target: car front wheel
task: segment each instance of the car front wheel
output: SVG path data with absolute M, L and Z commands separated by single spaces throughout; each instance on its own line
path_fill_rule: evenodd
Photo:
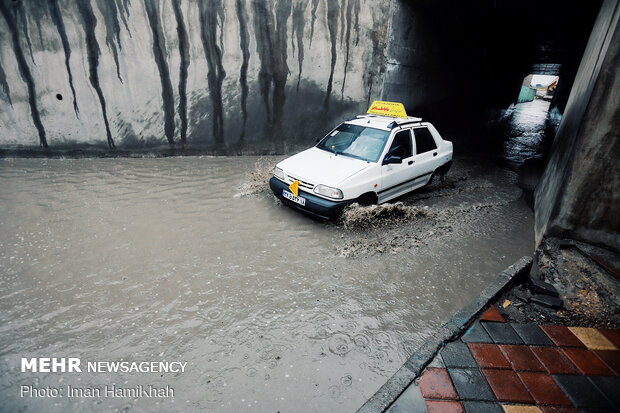
M 378 202 L 377 195 L 373 193 L 368 193 L 361 195 L 357 200 L 358 203 L 363 206 L 367 206 L 376 204 Z

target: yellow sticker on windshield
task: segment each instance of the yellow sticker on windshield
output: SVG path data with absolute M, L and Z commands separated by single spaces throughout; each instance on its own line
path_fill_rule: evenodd
M 298 193 L 299 182 L 300 181 L 296 180 L 288 187 L 295 196 L 299 196 Z
M 400 103 L 396 102 L 374 101 L 366 113 L 371 114 L 393 117 L 400 118 L 408 118 L 404 106 Z

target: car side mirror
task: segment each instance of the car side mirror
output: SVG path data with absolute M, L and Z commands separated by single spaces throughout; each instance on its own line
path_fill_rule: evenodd
M 402 159 L 400 156 L 394 155 L 387 155 L 384 159 L 382 164 L 384 165 L 391 164 L 398 164 L 402 163 Z

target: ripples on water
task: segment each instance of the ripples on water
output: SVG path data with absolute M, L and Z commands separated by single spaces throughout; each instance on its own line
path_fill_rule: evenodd
M 354 411 L 400 367 L 410 353 L 503 269 L 532 248 L 531 218 L 510 173 L 467 161 L 457 162 L 448 181 L 403 199 L 404 207 L 427 211 L 427 216 L 415 215 L 367 230 L 363 224 L 353 228 L 313 221 L 279 204 L 268 191 L 265 180 L 277 158 L 224 158 L 200 157 L 152 159 L 0 160 L 0 396 L 11 411 L 23 407 L 28 411 L 108 411 L 112 409 L 183 411 L 188 410 L 242 411 L 251 407 L 259 411 Z M 87 360 L 188 360 L 185 374 L 33 374 L 17 372 L 21 356 L 72 356 Z M 24 383 L 44 385 L 171 385 L 176 391 L 175 400 L 87 399 L 19 399 L 18 386 Z M 344 249 L 354 250 L 355 259 L 346 257 Z M 381 252 L 377 250 L 388 241 L 392 247 Z

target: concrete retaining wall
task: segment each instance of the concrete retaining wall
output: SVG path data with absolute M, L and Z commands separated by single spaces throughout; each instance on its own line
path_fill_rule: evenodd
M 259 147 L 261 152 L 286 152 L 291 145 L 307 146 L 336 121 L 365 110 L 368 100 L 380 97 L 391 1 L 351 0 L 79 0 L 0 0 L 0 145 L 71 146 L 82 143 L 130 149 L 135 149 L 185 141 L 194 145 L 214 147 L 227 152 L 240 148 Z
M 603 4 L 583 58 L 542 178 L 535 193 L 535 230 L 537 245 L 544 236 L 568 237 L 610 248 L 616 251 L 620 250 L 620 176 L 620 146 L 618 127 L 620 123 L 620 78 L 618 70 L 620 66 L 620 8 L 618 0 L 607 0 Z

